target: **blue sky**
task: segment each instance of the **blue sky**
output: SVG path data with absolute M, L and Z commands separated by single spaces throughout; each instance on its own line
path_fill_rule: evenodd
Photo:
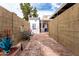
M 55 14 L 55 12 L 61 5 L 61 3 L 32 3 L 31 5 L 34 7 L 36 7 L 38 11 L 39 16 L 42 17 L 44 15 L 52 15 L 54 12 Z
M 31 5 L 37 8 L 37 10 L 42 11 L 53 11 L 52 6 L 50 3 L 38 3 L 40 4 L 36 3 Z
M 50 3 L 34 3 L 31 5 L 37 8 L 37 9 L 41 11 L 42 10 L 47 11 L 45 10 L 50 11 L 55 11 L 58 7 L 59 6 L 62 4 L 58 3 L 54 3 L 56 4 L 52 3 L 54 4 Z M 55 7 L 55 5 L 56 5 L 56 6 Z
M 52 15 L 57 9 L 58 8 L 60 7 L 61 3 L 31 3 L 31 6 L 36 7 L 38 11 L 39 17 L 43 18 L 41 17 L 44 15 Z M 1 4 L 0 2 L 0 6 L 2 6 L 8 10 L 12 12 L 15 12 L 18 16 L 23 17 L 23 15 L 19 5 L 19 3 L 3 3 Z

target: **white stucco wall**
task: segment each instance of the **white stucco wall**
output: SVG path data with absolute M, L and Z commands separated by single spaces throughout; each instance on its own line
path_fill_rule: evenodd
M 29 20 L 30 26 L 30 30 L 31 28 L 32 33 L 39 34 L 40 33 L 40 29 L 39 26 L 40 28 L 39 21 L 40 20 Z M 33 24 L 36 24 L 36 29 L 33 29 Z

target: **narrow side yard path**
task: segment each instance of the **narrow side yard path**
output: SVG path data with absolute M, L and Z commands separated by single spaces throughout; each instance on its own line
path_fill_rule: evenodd
M 37 34 L 33 36 L 28 44 L 28 46 L 27 44 L 24 50 L 20 55 L 23 56 L 72 56 L 72 53 L 67 49 L 53 39 L 49 37 L 48 33 L 39 33 L 41 34 Z

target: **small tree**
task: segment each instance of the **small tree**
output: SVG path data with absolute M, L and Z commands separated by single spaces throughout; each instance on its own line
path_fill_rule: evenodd
M 20 6 L 24 17 L 23 18 L 28 21 L 28 16 L 31 14 L 32 8 L 30 4 L 31 3 L 21 3 Z
M 32 11 L 33 12 L 32 16 L 34 17 L 38 17 L 37 10 L 35 7 Z
M 32 17 L 38 17 L 37 10 L 36 8 L 31 8 L 33 7 L 29 4 L 31 3 L 21 3 L 20 6 L 21 9 L 24 17 L 23 18 L 28 21 L 30 19 L 28 17 L 34 16 Z

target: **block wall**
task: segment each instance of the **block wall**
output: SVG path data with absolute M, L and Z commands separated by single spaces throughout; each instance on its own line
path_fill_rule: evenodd
M 21 33 L 19 32 L 21 32 L 20 28 L 23 24 L 24 26 L 24 30 L 27 31 L 29 27 L 29 26 L 28 22 L 22 19 L 15 14 L 16 13 L 11 12 L 0 6 L 0 33 L 4 34 L 3 30 L 4 31 L 6 29 L 10 29 L 12 32 L 13 37 L 12 35 L 12 37 L 15 45 L 16 44 L 19 42 L 20 42 L 21 38 L 21 35 L 20 37 Z
M 55 20 L 50 21 L 49 24 L 49 30 L 50 28 L 49 33 L 51 37 L 52 37 L 60 43 L 70 50 L 71 50 L 74 55 L 79 55 L 79 4 L 76 4 L 74 5 L 65 11 L 55 18 L 53 19 Z

